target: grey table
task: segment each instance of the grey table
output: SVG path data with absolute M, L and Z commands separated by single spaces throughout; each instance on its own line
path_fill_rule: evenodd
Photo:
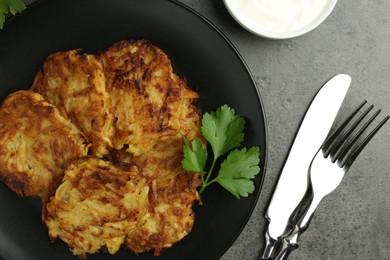
M 226 35 L 238 50 L 251 70 L 263 100 L 268 124 L 268 159 L 265 179 L 261 195 L 252 216 L 242 233 L 221 260 L 257 259 L 264 242 L 263 233 L 267 223 L 264 216 L 275 185 L 291 144 L 300 122 L 310 102 L 322 84 L 335 74 L 344 73 L 351 75 L 353 82 L 340 112 L 336 120 L 336 125 L 358 104 L 365 99 L 379 107 L 386 113 L 390 112 L 390 1 L 380 0 L 340 0 L 331 14 L 317 29 L 303 36 L 288 40 L 268 40 L 253 35 L 241 28 L 231 17 L 224 6 L 222 0 L 179 0 L 197 11 L 208 19 Z M 302 237 L 299 249 L 292 253 L 289 259 L 341 259 L 345 260 L 368 259 L 390 259 L 390 124 L 386 124 L 358 158 L 337 190 L 323 201 L 316 213 L 310 227 Z M 25 0 L 28 4 L 34 0 Z

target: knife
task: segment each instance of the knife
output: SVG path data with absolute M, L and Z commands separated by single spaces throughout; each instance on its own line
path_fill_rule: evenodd
M 290 218 L 306 193 L 308 182 L 308 168 L 312 159 L 325 139 L 332 125 L 347 92 L 351 82 L 350 76 L 343 74 L 339 74 L 330 79 L 318 92 L 307 110 L 283 168 L 274 192 L 265 217 L 269 220 L 268 228 L 265 234 L 265 247 L 262 254 L 261 259 L 272 259 L 272 255 L 281 239 L 283 235 L 287 234 L 288 223 Z

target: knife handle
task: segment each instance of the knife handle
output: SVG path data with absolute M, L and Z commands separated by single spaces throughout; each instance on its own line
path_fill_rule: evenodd
M 261 257 L 258 259 L 262 260 L 267 259 L 272 259 L 273 253 L 274 255 L 275 250 L 278 246 L 278 243 L 279 241 L 272 238 L 269 234 L 268 229 L 267 232 L 265 234 L 265 246 L 262 253 Z
M 265 234 L 265 247 L 259 260 L 267 260 L 265 259 L 274 260 L 276 255 L 280 255 L 285 254 L 287 258 L 289 253 L 298 247 L 295 242 L 295 245 L 290 244 L 293 234 L 295 234 L 299 237 L 301 230 L 299 224 L 302 220 L 307 212 L 308 208 L 307 204 L 311 204 L 310 203 L 312 199 L 312 194 L 310 189 L 308 188 L 305 195 L 297 207 L 292 214 L 289 219 L 289 227 L 286 231 L 285 236 L 278 237 L 277 239 L 272 238 L 269 233 L 269 229 Z
M 302 230 L 298 225 L 295 225 L 293 230 L 292 230 L 288 236 L 282 239 L 281 244 L 278 250 L 273 258 L 273 260 L 286 260 L 291 252 L 299 247 L 298 242 L 300 235 L 306 230 Z
M 281 245 L 278 251 L 276 257 L 275 255 L 274 260 L 284 260 L 288 259 L 289 254 L 294 250 L 298 248 L 298 244 L 293 244 L 288 241 L 284 239 L 282 239 Z
M 307 229 L 310 223 L 314 213 L 317 207 L 321 200 L 321 199 L 314 196 L 311 200 L 308 208 L 306 209 L 305 213 L 300 216 L 298 220 L 294 225 L 292 230 L 287 236 L 282 239 L 281 245 L 278 250 L 275 254 L 274 260 L 283 260 L 287 259 L 290 253 L 294 250 L 298 248 L 298 242 L 301 236 Z

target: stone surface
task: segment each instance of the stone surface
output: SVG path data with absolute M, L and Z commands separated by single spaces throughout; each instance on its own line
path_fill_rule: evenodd
M 266 226 L 265 212 L 284 162 L 300 122 L 310 102 L 322 84 L 335 74 L 344 73 L 351 75 L 353 82 L 340 112 L 336 120 L 336 124 L 341 122 L 362 100 L 366 99 L 383 110 L 385 114 L 390 114 L 390 15 L 390 1 L 378 0 L 365 0 L 357 1 L 349 0 L 339 1 L 330 16 L 315 30 L 297 38 L 286 40 L 270 40 L 261 38 L 251 34 L 238 25 L 229 14 L 221 0 L 178 0 L 194 9 L 209 20 L 226 35 L 243 57 L 254 77 L 264 104 L 268 126 L 268 159 L 265 180 L 259 201 L 246 227 L 233 245 L 220 260 L 257 260 L 264 242 L 263 233 Z M 390 122 L 377 135 L 358 158 L 344 179 L 339 188 L 321 203 L 308 230 L 301 238 L 300 248 L 292 253 L 289 259 L 293 260 L 318 259 L 341 259 L 345 260 L 390 259 L 390 169 Z M 26 4 L 34 1 L 28 0 Z

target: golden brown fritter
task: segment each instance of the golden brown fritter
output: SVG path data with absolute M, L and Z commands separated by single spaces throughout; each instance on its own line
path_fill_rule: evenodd
M 137 253 L 153 250 L 155 255 L 158 256 L 162 249 L 170 248 L 175 243 L 176 243 L 186 236 L 192 229 L 195 217 L 192 208 L 194 201 L 198 196 L 196 189 L 199 184 L 199 179 L 193 175 L 182 172 L 183 173 L 168 175 L 164 182 L 153 182 L 149 196 L 149 205 L 147 213 L 143 217 L 135 229 L 129 232 L 125 241 L 125 246 L 134 252 Z
M 180 134 L 188 135 L 198 126 L 199 118 L 199 113 L 192 103 L 199 95 L 187 88 L 185 81 L 173 73 L 171 63 L 166 54 L 146 40 L 132 41 L 120 41 L 99 55 L 104 65 L 104 71 L 106 76 L 107 88 L 111 97 L 111 102 L 115 119 L 115 135 L 113 141 L 114 148 L 118 150 L 125 148 L 127 152 L 131 153 L 137 156 L 152 149 L 155 144 L 169 137 Z
M 191 231 L 195 218 L 192 208 L 194 201 L 200 199 L 196 189 L 201 183 L 198 175 L 185 172 L 181 166 L 183 139 L 172 138 L 158 145 L 154 151 L 137 158 L 132 158 L 134 164 L 120 163 L 125 166 L 118 166 L 96 158 L 81 159 L 71 163 L 65 172 L 65 178 L 54 196 L 45 208 L 43 218 L 49 229 L 49 234 L 53 239 L 58 237 L 65 241 L 70 246 L 73 253 L 79 255 L 96 252 L 105 246 L 110 253 L 115 253 L 122 243 L 133 252 L 138 253 L 154 250 L 155 255 L 159 255 L 161 251 L 179 241 Z M 120 213 L 124 215 L 131 215 L 131 218 L 123 220 L 122 225 L 115 224 L 119 230 L 108 229 L 107 225 L 111 226 L 116 219 L 109 216 L 118 216 L 120 211 L 129 208 L 124 206 L 122 198 L 126 193 L 134 203 L 131 214 Z M 135 189 L 130 186 L 115 186 L 120 182 L 117 178 L 129 178 L 128 181 L 136 185 Z M 94 220 L 84 220 L 90 215 L 94 216 Z M 88 229 L 84 228 L 86 226 L 93 227 Z
M 196 189 L 201 183 L 198 175 L 187 173 L 180 167 L 176 168 L 161 168 L 160 173 L 161 177 L 150 182 L 149 201 L 147 212 L 135 229 L 128 234 L 125 242 L 125 246 L 137 253 L 153 250 L 156 256 L 160 254 L 161 250 L 168 248 L 179 241 L 191 231 L 194 223 L 195 216 L 192 207 L 195 200 L 200 200 L 198 193 Z
M 191 141 L 197 137 L 202 139 L 200 131 L 200 112 L 192 103 L 198 98 L 198 94 L 188 88 L 185 81 L 173 73 L 171 62 L 163 51 L 145 40 L 131 40 L 118 42 L 97 56 L 84 54 L 77 50 L 52 54 L 44 63 L 41 71 L 37 74 L 31 91 L 18 92 L 8 97 L 0 111 L 0 176 L 14 190 L 20 194 L 32 195 L 37 194 L 44 195 L 42 218 L 49 230 L 49 234 L 52 239 L 60 238 L 67 243 L 74 254 L 82 256 L 106 249 L 113 255 L 122 245 L 136 253 L 154 250 L 155 255 L 179 241 L 191 231 L 194 222 L 193 203 L 200 200 L 197 188 L 201 182 L 198 174 L 188 173 L 182 168 L 184 137 Z M 16 164 L 20 161 L 29 163 Z
M 134 252 L 139 253 L 146 251 L 154 250 L 155 255 L 159 255 L 161 250 L 170 247 L 175 243 L 179 241 L 191 231 L 194 221 L 194 214 L 192 210 L 192 206 L 195 201 L 200 199 L 196 188 L 202 183 L 197 174 L 186 173 L 182 167 L 181 162 L 183 158 L 183 137 L 174 136 L 164 140 L 154 146 L 153 150 L 138 156 L 134 156 L 128 159 L 138 167 L 139 171 L 148 178 L 150 188 L 149 195 L 149 205 L 147 213 L 137 227 L 128 234 L 125 245 Z M 124 151 L 118 155 L 126 159 Z
M 68 244 L 74 254 L 84 256 L 88 253 L 94 253 L 102 249 L 106 249 L 112 254 L 118 251 L 128 233 L 136 227 L 143 216 L 148 206 L 148 196 L 149 188 L 144 178 L 137 172 L 137 168 L 133 166 L 117 166 L 109 162 L 90 157 L 77 160 L 69 164 L 65 171 L 65 175 L 62 183 L 57 190 L 55 194 L 44 207 L 43 218 L 49 230 L 49 234 L 52 239 L 60 238 Z
M 114 146 L 117 150 L 112 153 L 117 161 L 128 161 L 138 166 L 140 172 L 147 177 L 150 187 L 148 212 L 143 218 L 144 222 L 128 234 L 125 246 L 137 253 L 153 250 L 157 256 L 162 249 L 170 247 L 189 233 L 193 226 L 194 218 L 192 207 L 195 200 L 200 200 L 196 189 L 201 183 L 198 175 L 186 173 L 182 167 L 181 162 L 183 158 L 183 136 L 190 140 L 196 137 L 200 137 L 200 112 L 192 103 L 199 96 L 187 87 L 185 82 L 173 73 L 172 67 L 169 59 L 161 50 L 147 41 L 122 41 L 115 44 L 106 51 L 100 54 L 103 62 L 107 83 L 107 89 L 110 93 L 115 120 L 116 133 L 113 142 Z
M 169 174 L 172 174 L 172 171 L 183 171 L 181 162 L 183 159 L 183 150 L 184 142 L 183 137 L 179 136 L 174 136 L 161 141 L 154 145 L 153 149 L 149 151 L 138 156 L 133 156 L 130 161 L 132 163 L 138 166 L 145 176 L 147 176 L 151 179 L 155 179 L 164 178 L 167 169 Z
M 93 155 L 102 156 L 109 152 L 107 148 L 112 146 L 111 141 L 114 133 L 113 122 L 113 116 L 111 112 L 110 98 L 105 87 L 105 79 L 102 65 L 94 55 L 83 54 L 80 50 L 72 50 L 65 52 L 60 52 L 50 55 L 44 63 L 40 72 L 36 75 L 32 90 L 41 94 L 60 109 L 63 113 L 71 119 L 87 137 L 92 146 L 90 151 Z
M 53 104 L 46 102 L 41 95 L 30 91 L 17 91 L 6 98 L 0 110 L 0 179 L 4 181 L 9 187 L 19 195 L 43 195 L 52 188 L 56 189 L 56 185 L 62 178 L 62 174 L 61 165 L 69 160 L 87 155 L 88 149 L 84 136 L 69 120 L 63 117 L 59 111 Z

